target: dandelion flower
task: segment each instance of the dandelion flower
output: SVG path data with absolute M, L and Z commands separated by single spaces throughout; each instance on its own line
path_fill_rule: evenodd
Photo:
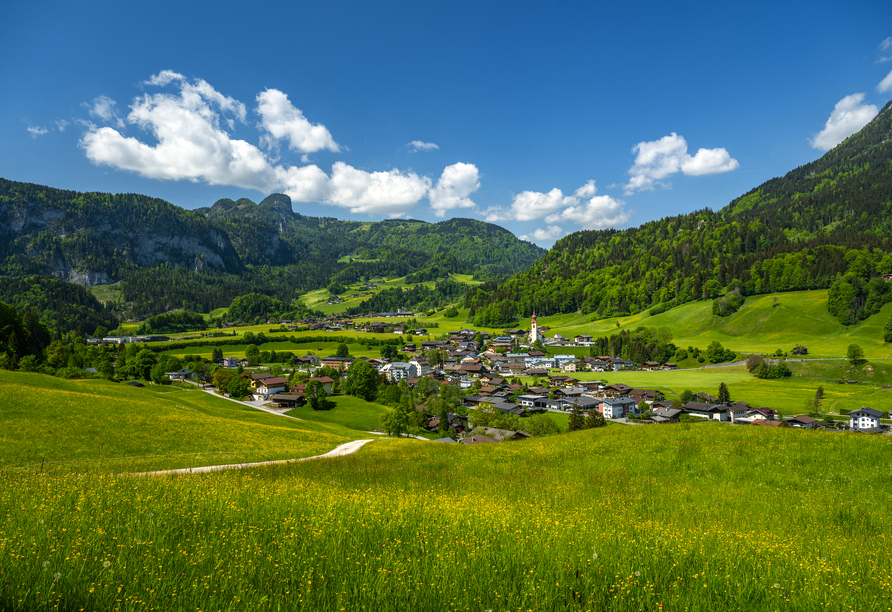
M 103 566 L 104 568 L 108 568 L 111 564 L 110 561 L 107 560 L 103 562 Z
M 640 576 L 641 574 L 641 572 L 640 571 L 636 571 L 635 574 L 635 576 Z
M 44 568 L 48 567 L 49 563 L 49 561 L 45 561 L 43 562 L 43 566 Z
M 56 572 L 54 575 L 54 580 L 58 580 L 61 576 L 61 574 L 60 572 Z

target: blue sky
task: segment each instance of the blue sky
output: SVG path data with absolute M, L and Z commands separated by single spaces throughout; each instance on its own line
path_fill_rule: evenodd
M 578 229 L 622 228 L 704 207 L 719 208 L 764 181 L 812 160 L 866 123 L 892 96 L 892 5 L 887 2 L 837 3 L 600 3 L 390 3 L 346 2 L 270 4 L 156 2 L 146 5 L 94 2 L 89 9 L 54 1 L 7 6 L 0 27 L 0 119 L 0 177 L 82 191 L 133 192 L 160 197 L 186 208 L 206 207 L 221 197 L 261 199 L 273 191 L 289 193 L 302 214 L 366 220 L 406 217 L 435 221 L 454 216 L 493 221 L 543 246 Z

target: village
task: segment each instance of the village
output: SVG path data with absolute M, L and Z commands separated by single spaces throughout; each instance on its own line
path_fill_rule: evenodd
M 359 360 L 368 362 L 383 380 L 413 389 L 426 379 L 457 388 L 460 404 L 446 415 L 432 414 L 425 404 L 416 406 L 428 433 L 451 431 L 455 436 L 438 439 L 445 442 L 478 443 L 525 439 L 530 435 L 522 429 L 523 419 L 543 413 L 575 414 L 590 418 L 596 415 L 605 422 L 632 425 L 709 421 L 729 424 L 888 434 L 888 426 L 880 422 L 887 414 L 867 407 L 848 413 L 848 420 L 821 420 L 805 414 L 784 418 L 773 408 L 728 401 L 704 392 L 669 400 L 659 390 L 633 387 L 619 382 L 583 381 L 573 376 L 577 371 L 604 372 L 676 370 L 676 363 L 645 362 L 638 364 L 617 357 L 547 353 L 535 347 L 592 347 L 592 337 L 586 334 L 564 339 L 558 334 L 546 339 L 547 328 L 539 327 L 534 314 L 529 330 L 505 329 L 500 337 L 470 329 L 449 332 L 443 339 L 405 343 L 398 352 L 406 358 L 402 361 L 385 358 L 303 355 L 292 358 L 294 369 L 308 374 L 296 385 L 287 378 L 257 369 L 246 370 L 249 360 L 226 356 L 219 363 L 226 368 L 238 368 L 247 381 L 254 404 L 284 411 L 307 404 L 306 385 L 317 380 L 328 397 L 339 390 L 350 376 L 351 366 Z M 516 416 L 521 426 L 517 431 L 477 426 L 469 415 L 475 412 Z M 360 329 L 378 332 L 399 324 L 375 322 L 361 324 Z M 168 373 L 171 378 L 189 378 L 189 370 Z M 327 375 L 312 376 L 321 369 Z

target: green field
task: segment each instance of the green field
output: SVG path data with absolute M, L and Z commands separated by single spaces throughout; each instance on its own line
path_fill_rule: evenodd
M 189 385 L 183 387 L 147 385 L 144 389 L 102 380 L 69 381 L 38 374 L 0 371 L 0 470 L 26 468 L 37 471 L 44 462 L 46 471 L 135 471 L 305 457 L 327 452 L 339 444 L 360 437 L 349 430 L 319 422 L 311 422 L 267 414 L 198 390 Z
M 349 429 L 367 432 L 382 428 L 381 417 L 391 411 L 389 407 L 350 396 L 332 396 L 327 399 L 333 407 L 325 410 L 313 410 L 308 404 L 288 411 L 287 415 L 309 421 L 324 423 L 333 423 Z
M 667 327 L 672 331 L 674 343 L 680 347 L 692 346 L 704 349 L 713 341 L 719 341 L 726 348 L 743 353 L 774 353 L 778 348 L 788 352 L 797 344 L 807 346 L 811 357 L 844 357 L 848 346 L 853 343 L 860 345 L 868 358 L 892 358 L 892 346 L 883 341 L 883 327 L 892 313 L 892 303 L 885 305 L 880 313 L 849 327 L 839 324 L 827 311 L 827 290 L 793 292 L 749 297 L 738 312 L 726 318 L 712 316 L 712 301 L 703 301 L 686 304 L 652 317 L 645 312 L 632 316 L 585 322 L 585 315 L 572 314 L 538 318 L 539 325 L 551 326 L 550 336 L 557 332 L 566 337 L 581 333 L 599 336 L 612 334 L 621 329 L 634 329 L 641 326 L 654 328 Z M 529 327 L 529 318 L 521 322 L 520 327 Z
M 884 545 L 892 535 L 887 463 L 892 441 L 887 437 L 703 424 L 688 426 L 610 427 L 520 442 L 471 446 L 377 439 L 349 457 L 258 469 L 176 477 L 51 476 L 5 471 L 0 476 L 0 577 L 0 608 L 12 610 L 429 610 L 680 610 L 699 611 L 886 610 L 892 602 L 892 548 Z

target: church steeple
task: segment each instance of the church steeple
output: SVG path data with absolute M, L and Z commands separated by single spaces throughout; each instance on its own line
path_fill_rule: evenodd
M 529 339 L 530 343 L 535 343 L 538 338 L 539 339 L 535 310 L 532 315 L 531 322 L 530 336 Z

